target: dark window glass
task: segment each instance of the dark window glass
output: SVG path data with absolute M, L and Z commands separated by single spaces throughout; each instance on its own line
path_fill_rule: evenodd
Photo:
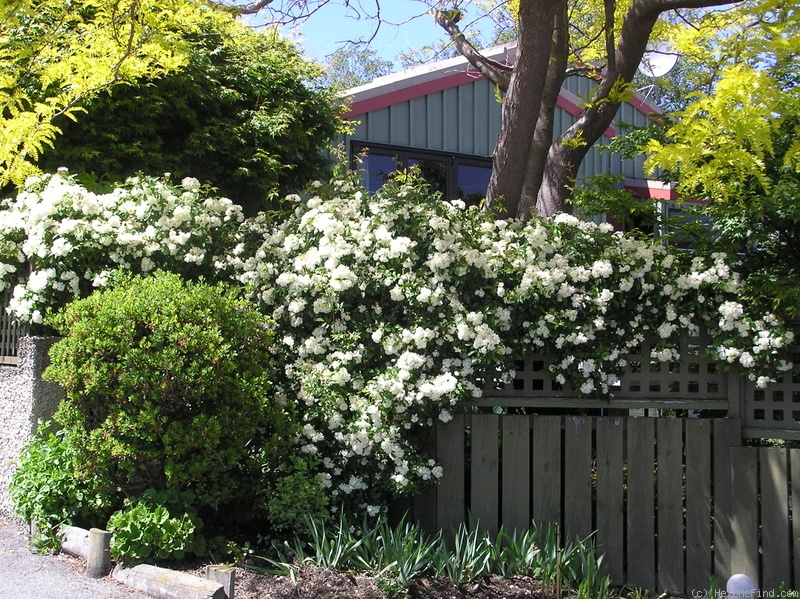
M 426 159 L 411 158 L 408 162 L 408 166 L 418 166 L 420 175 L 427 181 L 433 191 L 440 192 L 443 197 L 447 197 L 448 162 Z
M 479 204 L 485 197 L 491 173 L 491 166 L 487 166 L 466 164 L 459 164 L 457 168 L 457 184 L 458 190 L 457 197 L 461 198 L 468 206 Z
M 461 198 L 469 205 L 479 203 L 485 196 L 491 172 L 491 159 L 464 155 L 452 155 L 441 152 L 420 151 L 416 149 L 393 146 L 372 145 L 361 142 L 352 142 L 352 155 L 360 157 L 360 161 L 354 159 L 353 167 L 361 171 L 365 187 L 370 192 L 375 192 L 386 182 L 388 175 L 398 169 L 417 165 L 421 175 L 431 186 L 433 190 L 441 193 L 444 199 L 451 200 Z
M 372 193 L 376 191 L 386 183 L 388 175 L 397 170 L 397 158 L 389 155 L 373 154 L 370 153 L 363 157 L 363 162 L 360 168 L 364 182 L 364 186 L 368 192 Z

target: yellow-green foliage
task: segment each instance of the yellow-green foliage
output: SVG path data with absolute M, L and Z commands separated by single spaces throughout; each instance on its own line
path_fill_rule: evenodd
M 676 115 L 675 123 L 667 132 L 667 143 L 651 141 L 646 149 L 650 155 L 648 166 L 652 171 L 659 167 L 665 169 L 678 179 L 680 192 L 688 196 L 702 196 L 719 202 L 740 197 L 743 189 L 757 183 L 760 189 L 769 192 L 770 181 L 765 168 L 766 158 L 772 155 L 774 134 L 786 119 L 795 120 L 800 113 L 800 91 L 796 77 L 800 64 L 796 49 L 800 46 L 800 20 L 796 10 L 776 0 L 750 0 L 728 10 L 703 12 L 692 16 L 693 28 L 675 24 L 667 31 L 675 48 L 689 63 L 703 66 L 690 72 L 688 84 L 699 90 L 690 104 Z M 800 145 L 796 141 L 785 154 L 785 164 L 796 166 L 800 157 Z
M 727 69 L 713 96 L 700 96 L 687 108 L 669 132 L 672 143 L 664 144 L 652 139 L 646 148 L 651 157 L 648 163 L 651 169 L 658 166 L 680 174 L 679 184 L 682 192 L 691 197 L 701 191 L 717 200 L 725 200 L 739 192 L 741 182 L 754 176 L 765 190 L 770 184 L 764 175 L 764 154 L 771 151 L 773 128 L 776 122 L 772 119 L 774 107 L 773 100 L 777 93 L 774 84 L 766 74 L 741 65 Z
M 60 132 L 53 122 L 55 116 L 66 115 L 75 118 L 79 102 L 114 82 L 135 80 L 146 75 L 154 76 L 179 68 L 185 61 L 181 39 L 177 32 L 193 28 L 206 19 L 232 19 L 200 4 L 186 0 L 76 0 L 72 2 L 14 0 L 0 4 L 0 109 L 4 121 L 0 133 L 0 185 L 11 183 L 18 184 L 36 171 L 32 163 Z

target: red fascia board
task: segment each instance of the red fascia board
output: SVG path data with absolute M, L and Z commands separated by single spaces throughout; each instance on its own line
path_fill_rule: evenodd
M 362 100 L 353 102 L 346 113 L 341 116 L 344 118 L 352 118 L 373 111 L 442 91 L 451 88 L 466 84 L 483 77 L 476 72 L 464 70 L 456 73 L 411 86 L 391 91 Z
M 626 180 L 624 188 L 638 197 L 668 201 L 675 201 L 679 199 L 678 194 L 671 185 L 665 185 L 660 182 L 645 180 Z
M 582 114 L 582 109 L 575 100 L 570 97 L 574 95 L 562 90 L 557 100 L 556 105 L 566 111 L 573 116 L 577 118 Z M 607 137 L 612 138 L 616 136 L 616 130 L 612 127 L 608 127 L 603 134 Z

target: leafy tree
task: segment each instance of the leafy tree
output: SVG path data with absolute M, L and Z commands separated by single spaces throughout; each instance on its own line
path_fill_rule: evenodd
M 580 165 L 589 150 L 611 123 L 621 103 L 629 99 L 633 91 L 632 81 L 650 40 L 664 38 L 670 31 L 670 24 L 663 16 L 682 11 L 674 21 L 701 31 L 716 32 L 719 26 L 718 11 L 693 9 L 738 6 L 740 10 L 762 14 L 765 6 L 777 4 L 776 0 L 746 0 L 740 3 L 722 0 L 498 0 L 494 2 L 462 1 L 445 2 L 429 0 L 427 4 L 458 50 L 488 79 L 504 92 L 501 131 L 495 151 L 493 172 L 488 191 L 487 207 L 503 206 L 507 214 L 524 218 L 535 213 L 548 216 L 564 210 Z M 505 5 L 514 18 L 518 35 L 517 58 L 514 68 L 484 58 L 462 31 L 463 7 L 479 6 L 493 12 Z M 553 140 L 556 101 L 563 83 L 568 76 L 587 76 L 598 82 L 594 92 L 586 101 L 573 125 Z M 268 11 L 273 18 L 309 18 L 321 6 L 333 0 L 282 1 L 278 0 L 255 0 L 237 7 L 240 12 Z
M 374 49 L 364 48 L 359 45 L 349 45 L 338 49 L 327 59 L 323 69 L 324 73 L 320 78 L 320 82 L 323 86 L 340 90 L 344 90 L 367 83 L 380 76 L 387 75 L 393 71 L 394 66 L 392 62 L 379 57 Z
M 18 184 L 37 170 L 32 164 L 57 137 L 60 127 L 53 121 L 58 117 L 74 119 L 81 110 L 79 103 L 115 82 L 134 81 L 143 76 L 153 76 L 171 71 L 185 62 L 184 45 L 180 37 L 175 35 L 175 26 L 184 31 L 220 15 L 206 5 L 186 0 L 118 0 L 111 2 L 100 0 L 76 0 L 72 2 L 13 0 L 0 4 L 0 112 L 4 121 L 0 137 L 0 185 Z
M 800 130 L 800 99 L 797 74 L 799 65 L 795 50 L 800 42 L 800 24 L 791 10 L 781 4 L 762 3 L 763 12 L 757 15 L 740 9 L 714 13 L 715 30 L 703 32 L 682 29 L 673 42 L 688 64 L 697 65 L 675 78 L 674 113 L 612 142 L 609 147 L 627 157 L 649 153 L 648 166 L 652 175 L 674 183 L 682 198 L 701 201 L 694 209 L 685 209 L 686 219 L 673 230 L 683 240 L 691 239 L 694 248 L 725 252 L 739 257 L 738 267 L 746 277 L 745 299 L 793 318 L 800 316 L 800 175 L 797 137 Z M 610 206 L 609 199 L 621 200 L 621 191 L 612 196 L 606 188 L 599 193 L 576 194 L 582 208 L 594 212 L 612 208 L 622 220 L 629 213 L 622 201 Z
M 314 82 L 321 69 L 300 56 L 295 46 L 271 30 L 260 34 L 226 17 L 184 30 L 180 41 L 186 48 L 186 65 L 172 72 L 109 88 L 81 105 L 87 111 L 74 123 L 62 117 L 53 121 L 63 129 L 63 135 L 56 140 L 52 151 L 45 152 L 38 163 L 46 171 L 67 165 L 72 173 L 89 172 L 96 178 L 118 182 L 139 172 L 154 174 L 169 172 L 177 177 L 196 176 L 252 212 L 269 207 L 267 199 L 281 197 L 306 185 L 309 180 L 324 176 L 327 163 L 321 151 L 341 127 L 339 103 L 332 90 L 325 89 Z
M 650 155 L 648 165 L 654 171 L 661 168 L 663 176 L 675 181 L 682 197 L 705 201 L 703 212 L 715 222 L 711 248 L 738 254 L 748 283 L 746 293 L 752 301 L 759 301 L 792 317 L 800 316 L 800 184 L 800 87 L 798 77 L 800 62 L 796 49 L 800 43 L 800 26 L 795 9 L 776 2 L 765 2 L 759 15 L 737 9 L 716 16 L 726 35 L 702 39 L 693 34 L 678 39 L 681 48 L 707 63 L 713 76 L 708 79 L 714 93 L 694 96 L 685 108 L 675 113 L 660 135 L 642 145 Z

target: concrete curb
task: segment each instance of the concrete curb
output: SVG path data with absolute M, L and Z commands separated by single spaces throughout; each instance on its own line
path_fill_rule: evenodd
M 112 577 L 118 581 L 150 595 L 158 599 L 227 599 L 227 595 L 222 584 L 197 577 L 193 575 L 144 564 L 132 566 L 117 565 L 112 572 Z
M 206 580 L 194 575 L 145 564 L 130 566 L 118 563 L 111 571 L 110 565 L 102 577 L 110 571 L 111 577 L 121 583 L 143 592 L 157 599 L 233 599 L 234 579 L 234 569 L 223 566 L 208 566 Z M 90 567 L 89 556 L 91 552 L 90 531 L 75 526 L 64 526 L 61 531 L 62 550 L 66 553 L 87 560 L 87 576 Z

